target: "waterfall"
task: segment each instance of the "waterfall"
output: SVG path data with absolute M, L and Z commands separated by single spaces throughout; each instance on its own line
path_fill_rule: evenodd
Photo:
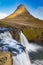
M 27 58 L 28 56 L 29 65 L 32 65 L 32 64 L 30 60 L 29 53 L 31 52 L 35 52 L 39 51 L 43 49 L 43 46 L 41 46 L 37 44 L 33 43 L 29 43 L 29 42 L 25 36 L 22 32 L 21 30 L 20 35 L 20 41 L 23 46 L 25 46 L 26 49 L 25 50 L 26 54 L 25 52 L 26 56 Z M 33 62 L 33 65 L 38 65 L 36 64 L 38 63 L 34 64 Z
M 31 65 L 31 61 L 29 56 L 28 53 L 28 52 L 32 51 L 36 52 L 38 50 L 36 49 L 41 49 L 42 47 L 38 45 L 30 44 L 25 36 L 21 31 L 20 34 L 20 42 L 17 41 L 13 39 L 13 38 L 8 29 L 4 28 L 0 28 L 0 50 L 5 51 L 3 52 L 8 52 L 9 51 L 12 55 L 13 61 L 13 65 Z
M 25 49 L 25 46 L 22 45 L 22 44 L 20 44 L 20 42 L 18 42 L 17 41 L 13 39 L 12 35 L 10 33 L 8 30 L 7 31 L 5 29 L 3 30 L 3 28 L 0 29 L 2 31 L 0 32 L 0 48 L 1 48 L 0 50 L 2 49 L 2 51 L 6 52 L 8 51 L 12 53 L 12 58 L 13 58 L 13 65 L 31 65 L 30 60 L 28 58 L 27 54 L 26 54 L 24 49 Z M 3 31 L 5 31 L 3 32 Z M 2 47 L 3 47 L 3 48 Z
M 29 43 L 29 42 L 25 36 L 22 32 L 21 30 L 20 35 L 20 41 L 22 45 L 26 47 L 26 48 L 30 53 L 30 51 L 37 52 L 37 50 L 39 50 L 43 48 L 43 47 L 37 44 L 33 43 Z
M 13 65 L 31 65 L 30 58 L 29 60 L 25 52 L 24 52 L 20 54 L 15 57 L 13 55 L 13 60 L 14 58 L 13 63 L 14 61 Z

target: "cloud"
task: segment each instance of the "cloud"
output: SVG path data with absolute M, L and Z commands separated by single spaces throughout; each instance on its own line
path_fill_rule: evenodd
M 38 7 L 38 8 L 34 10 L 31 14 L 35 17 L 40 19 L 43 20 L 43 7 Z
M 6 15 L 8 14 L 3 13 L 0 12 L 0 19 L 2 19 L 8 16 Z

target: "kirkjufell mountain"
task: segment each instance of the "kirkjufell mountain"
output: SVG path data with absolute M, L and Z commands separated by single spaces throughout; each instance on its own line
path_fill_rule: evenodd
M 13 13 L 9 16 L 7 17 L 9 18 L 13 18 L 20 15 L 24 15 L 29 13 L 25 7 L 25 6 L 21 4 L 21 5 L 18 6 L 14 13 Z
M 29 26 L 34 27 L 38 27 L 43 28 L 43 22 L 40 20 L 32 16 L 25 7 L 25 6 L 21 4 L 22 5 L 19 5 L 15 11 L 10 15 L 1 21 L 5 21 L 3 22 L 7 23 L 14 24 L 12 23 L 19 25 Z M 13 24 L 13 26 L 14 26 L 14 25 Z
M 24 33 L 28 40 L 36 42 L 41 43 L 43 42 L 43 20 L 39 20 L 38 18 L 33 17 L 30 13 L 26 8 L 24 5 L 20 4 L 17 8 L 12 14 L 5 18 L 1 20 L 0 21 L 0 26 L 11 27 L 21 30 L 22 30 L 23 34 Z M 16 38 L 17 38 L 18 30 L 15 32 L 14 30 L 12 31 L 16 34 Z M 14 34 L 13 36 L 15 36 Z

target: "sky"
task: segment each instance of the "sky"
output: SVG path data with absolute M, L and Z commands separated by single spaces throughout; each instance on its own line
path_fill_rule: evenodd
M 43 0 L 0 0 L 0 19 L 5 17 L 9 15 L 15 11 L 18 5 L 19 6 L 21 4 L 23 4 L 32 15 L 38 18 L 43 20 Z

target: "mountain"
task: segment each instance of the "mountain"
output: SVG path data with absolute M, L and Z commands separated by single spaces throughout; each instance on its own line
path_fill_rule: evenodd
M 3 21 L 9 25 L 11 25 L 15 26 L 13 24 L 26 26 L 34 27 L 38 28 L 36 27 L 40 28 L 38 27 L 43 28 L 43 21 L 36 18 L 31 15 L 25 7 L 25 6 L 21 4 L 22 5 L 19 5 L 15 11 L 16 12 L 14 12 L 10 15 L 4 19 L 1 21 Z M 9 23 L 10 23 L 11 24 L 9 24 Z
M 9 18 L 13 18 L 21 14 L 28 14 L 28 12 L 24 5 L 20 4 L 17 8 L 14 13 L 7 17 Z
M 15 31 L 14 30 L 12 31 L 16 34 L 14 35 L 12 35 L 17 38 L 18 35 L 17 34 L 18 34 L 18 30 L 22 30 L 25 35 L 27 38 L 27 39 L 33 41 L 41 43 L 40 42 L 42 43 L 43 41 L 43 20 L 40 20 L 34 17 L 29 13 L 31 12 L 28 12 L 28 11 L 24 5 L 20 4 L 14 12 L 10 15 L 2 20 L 0 20 L 0 26 L 11 27 L 18 29 Z M 15 35 L 16 35 L 16 36 L 15 36 Z

